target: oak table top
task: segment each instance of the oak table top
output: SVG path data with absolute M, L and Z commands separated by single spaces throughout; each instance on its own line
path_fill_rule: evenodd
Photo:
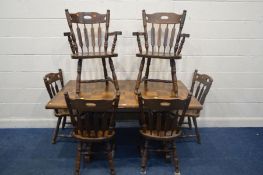
M 105 82 L 101 82 L 97 83 L 81 83 L 81 89 L 80 96 L 85 98 L 96 99 L 108 99 L 113 98 L 115 93 L 113 84 L 111 82 L 107 88 Z M 119 85 L 120 89 L 120 99 L 118 109 L 138 109 L 139 104 L 138 103 L 137 97 L 134 92 L 136 81 L 134 80 L 118 80 Z M 148 82 L 147 89 L 144 84 L 145 83 L 141 83 L 140 90 L 143 97 L 147 98 L 164 98 L 166 99 L 173 98 L 172 94 L 172 84 L 170 83 Z M 67 109 L 66 103 L 64 97 L 64 92 L 68 92 L 70 97 L 72 98 L 76 97 L 76 80 L 70 80 L 58 94 L 51 100 L 46 104 L 46 109 Z M 177 81 L 178 87 L 178 98 L 186 98 L 188 93 L 186 86 L 179 80 Z M 190 110 L 201 110 L 202 106 L 193 96 L 192 98 L 189 107 Z

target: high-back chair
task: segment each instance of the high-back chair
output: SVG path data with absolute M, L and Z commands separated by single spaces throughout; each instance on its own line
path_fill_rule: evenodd
M 113 161 L 113 151 L 112 140 L 115 134 L 115 115 L 116 109 L 118 105 L 119 99 L 119 94 L 117 93 L 116 97 L 112 99 L 107 99 L 93 100 L 81 98 L 75 98 L 77 99 L 70 98 L 68 93 L 65 93 L 65 99 L 71 116 L 76 118 L 76 122 L 74 130 L 73 136 L 79 143 L 77 150 L 76 163 L 75 174 L 78 175 L 80 174 L 80 163 L 82 155 L 89 160 L 92 153 L 91 150 L 92 143 L 106 143 L 107 156 L 110 168 L 110 173 L 115 174 L 114 166 Z
M 140 92 L 138 96 L 140 112 L 141 113 L 139 122 L 140 124 L 140 132 L 141 136 L 145 139 L 143 147 L 141 151 L 142 154 L 141 173 L 144 174 L 146 173 L 146 167 L 149 148 L 148 147 L 149 141 L 153 140 L 165 143 L 164 144 L 164 148 L 157 151 L 161 151 L 166 154 L 171 153 L 174 161 L 175 173 L 180 174 L 179 167 L 179 162 L 176 153 L 176 147 L 175 142 L 176 138 L 181 135 L 181 125 L 182 125 L 185 113 L 188 108 L 191 98 L 191 94 L 188 94 L 186 99 L 173 98 L 175 99 L 149 99 L 143 98 Z M 174 115 L 170 115 L 170 111 L 175 111 Z
M 138 93 L 138 90 L 142 81 L 144 81 L 146 86 L 148 81 L 158 81 L 173 84 L 173 91 L 175 96 L 177 96 L 178 92 L 176 72 L 176 68 L 175 59 L 181 59 L 181 53 L 185 40 L 185 38 L 191 35 L 182 33 L 183 28 L 186 15 L 185 9 L 182 14 L 170 13 L 159 13 L 147 14 L 144 9 L 142 12 L 143 24 L 144 32 L 133 32 L 133 35 L 137 36 L 137 40 L 139 51 L 140 52 L 135 55 L 142 58 L 140 66 L 135 89 L 135 93 Z M 170 61 L 172 81 L 168 80 L 154 79 L 149 79 L 149 74 L 151 59 L 166 59 Z M 147 58 L 147 65 L 144 77 L 142 79 L 142 73 L 144 68 L 145 60 Z M 140 37 L 141 35 L 144 39 L 143 44 Z
M 208 93 L 211 87 L 213 80 L 209 75 L 205 74 L 200 74 L 199 75 L 198 70 L 195 70 L 193 75 L 191 88 L 190 91 L 193 95 L 200 103 L 202 105 L 204 105 L 205 100 Z M 186 113 L 187 118 L 188 120 L 188 124 L 190 129 L 192 128 L 192 124 L 191 119 L 192 119 L 195 129 L 195 135 L 187 135 L 196 137 L 198 143 L 200 143 L 201 142 L 200 135 L 197 124 L 197 122 L 196 118 L 200 116 L 200 110 L 188 110 Z
M 71 57 L 78 60 L 77 73 L 77 80 L 76 91 L 78 95 L 80 92 L 80 83 L 88 83 L 105 81 L 107 86 L 109 81 L 114 83 L 116 89 L 119 89 L 117 78 L 113 64 L 112 57 L 116 57 L 119 55 L 115 52 L 115 48 L 117 40 L 117 35 L 123 34 L 119 31 L 109 32 L 110 16 L 110 12 L 108 9 L 106 14 L 100 14 L 96 12 L 85 12 L 71 13 L 66 9 L 65 11 L 68 24 L 70 31 L 63 34 L 67 36 L 71 49 L 72 53 Z M 103 61 L 102 62 L 104 74 L 104 79 L 88 80 L 81 80 L 82 63 L 83 59 L 95 59 L 99 58 Z M 112 74 L 112 78 L 108 76 L 106 64 L 106 60 L 108 57 L 109 64 Z M 111 44 L 110 42 L 109 37 L 113 36 Z M 110 44 L 111 46 L 110 51 L 108 48 Z
M 59 69 L 58 73 L 49 73 L 44 76 L 44 82 L 49 95 L 51 100 L 64 86 L 64 83 L 62 71 L 63 70 Z M 66 123 L 67 118 L 69 115 L 68 111 L 66 110 L 61 109 L 57 110 L 57 108 L 54 112 L 55 116 L 58 118 L 56 127 L 53 133 L 52 139 L 52 143 L 55 144 L 58 136 L 60 137 L 64 137 L 66 135 L 57 134 L 59 133 L 59 129 L 61 124 L 61 120 L 63 119 L 62 124 L 62 128 L 64 128 Z

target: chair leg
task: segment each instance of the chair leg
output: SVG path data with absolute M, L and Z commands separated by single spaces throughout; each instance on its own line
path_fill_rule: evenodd
M 201 143 L 200 134 L 198 129 L 196 117 L 192 117 L 195 129 L 196 139 L 197 137 L 197 143 L 200 144 Z
M 80 92 L 81 77 L 82 63 L 82 59 L 79 59 L 78 62 L 77 70 L 77 74 L 76 89 L 76 93 L 79 94 Z
M 170 157 L 171 159 L 169 152 L 170 154 L 169 149 L 169 142 L 164 142 L 164 157 L 166 161 L 170 160 Z
M 177 84 L 176 69 L 175 60 L 174 59 L 170 59 L 171 72 L 172 80 L 173 90 L 175 94 L 176 98 L 178 95 L 178 88 Z
M 104 73 L 104 78 L 107 80 L 108 79 L 108 75 L 107 70 L 105 58 L 102 58 L 103 69 Z M 108 81 L 106 81 L 106 86 L 109 84 Z
M 144 175 L 146 174 L 146 166 L 147 162 L 148 150 L 148 142 L 146 139 L 144 146 L 142 155 L 141 170 L 141 174 Z
M 106 143 L 107 155 L 108 161 L 110 170 L 110 174 L 113 175 L 115 175 L 115 172 L 113 158 L 112 147 L 110 143 L 108 142 Z
M 147 80 L 149 76 L 149 69 L 151 62 L 151 58 L 148 58 L 147 61 L 147 65 L 145 74 L 145 78 L 144 83 L 146 87 L 147 85 L 148 80 L 147 82 Z
M 60 125 L 62 118 L 63 117 L 58 117 L 57 124 L 55 129 L 53 133 L 52 142 L 53 145 L 54 143 L 55 145 L 56 141 L 58 134 Z
M 175 173 L 173 174 L 177 175 L 180 175 L 179 162 L 176 151 L 176 146 L 174 142 L 173 145 L 173 159 L 174 163 Z
M 143 57 L 141 61 L 141 62 L 138 75 L 137 78 L 135 89 L 135 92 L 137 95 L 138 91 L 138 90 L 140 86 L 142 75 L 143 70 L 145 62 L 145 58 Z
M 89 163 L 91 159 L 91 149 L 92 145 L 93 144 L 90 143 L 86 144 L 86 148 L 87 154 L 86 153 L 84 157 L 86 162 Z
M 67 118 L 65 117 L 63 117 L 62 124 L 62 129 L 66 128 L 65 127 Z
M 75 175 L 79 175 L 80 173 L 80 168 L 81 156 L 82 144 L 81 141 L 78 145 L 77 150 L 76 160 L 75 165 Z
M 114 65 L 111 57 L 109 57 L 109 63 L 112 74 L 113 79 L 115 88 L 118 92 L 119 91 L 119 87 L 116 74 L 115 71 Z
M 192 129 L 192 125 L 191 118 L 189 117 L 187 117 L 188 121 L 189 129 Z

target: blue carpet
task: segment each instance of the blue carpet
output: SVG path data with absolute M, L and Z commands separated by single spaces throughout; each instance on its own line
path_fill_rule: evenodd
M 263 128 L 200 128 L 202 144 L 198 145 L 194 140 L 179 140 L 177 143 L 177 150 L 179 158 L 182 175 L 239 175 L 243 174 L 250 175 L 263 175 Z M 51 145 L 51 139 L 52 129 L 0 129 L 0 175 L 56 175 L 60 174 L 67 175 L 73 175 L 75 161 L 76 147 L 76 143 L 69 139 L 60 140 L 56 145 Z M 138 152 L 137 145 L 139 141 L 138 136 L 138 132 L 136 128 L 119 128 L 117 131 L 116 140 L 117 146 L 114 160 L 116 168 L 117 175 L 131 175 L 140 174 L 140 158 Z M 147 175 L 173 175 L 173 167 L 171 163 L 165 162 L 163 158 L 155 153 L 151 153 L 149 157 Z M 81 174 L 97 175 L 100 174 L 109 174 L 107 161 L 100 155 L 94 157 L 93 161 L 86 165 L 82 161 Z

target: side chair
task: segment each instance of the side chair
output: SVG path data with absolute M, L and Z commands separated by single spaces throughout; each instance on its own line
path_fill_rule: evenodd
M 146 174 L 146 168 L 148 156 L 148 151 L 156 151 L 164 153 L 164 158 L 167 159 L 168 155 L 171 155 L 174 165 L 176 175 L 180 175 L 178 156 L 177 158 L 175 141 L 181 134 L 181 128 L 184 118 L 185 113 L 188 108 L 191 98 L 191 93 L 184 99 L 177 98 L 169 99 L 158 99 L 153 98 L 149 99 L 144 98 L 139 92 L 138 96 L 140 112 L 140 119 L 139 121 L 140 125 L 140 129 L 139 131 L 144 141 L 141 152 L 142 156 L 141 169 L 141 174 Z M 160 142 L 164 145 L 163 149 L 150 149 L 149 145 L 150 141 Z M 170 111 L 175 111 L 174 115 L 170 115 Z
M 65 93 L 65 99 L 71 116 L 76 118 L 76 123 L 74 127 L 73 137 L 78 141 L 75 169 L 75 175 L 80 175 L 80 168 L 81 158 L 84 157 L 88 161 L 90 160 L 91 156 L 94 152 L 92 152 L 92 145 L 95 143 L 103 144 L 106 145 L 106 153 L 110 169 L 110 174 L 113 175 L 115 174 L 113 159 L 113 153 L 114 145 L 113 141 L 115 134 L 115 119 L 116 109 L 118 105 L 119 99 L 119 94 L 118 91 L 113 99 L 95 99 L 75 98 L 71 98 L 68 93 Z
M 64 87 L 64 83 L 62 71 L 60 68 L 58 71 L 58 73 L 49 73 L 44 76 L 44 81 L 46 89 L 51 99 Z M 69 114 L 68 110 L 59 109 L 55 109 L 54 112 L 54 114 L 57 118 L 57 122 L 56 127 L 53 133 L 52 139 L 52 143 L 55 144 L 57 139 L 57 137 L 70 137 L 62 134 L 59 134 L 59 131 L 60 125 L 62 125 L 62 129 L 64 129 L 66 124 L 71 124 L 71 123 L 66 121 L 69 116 Z M 61 124 L 61 120 L 62 120 L 62 124 Z
M 204 105 L 205 100 L 208 93 L 210 89 L 213 82 L 213 78 L 206 74 L 202 74 L 198 73 L 198 70 L 195 70 L 193 75 L 191 88 L 190 91 L 193 95 L 200 103 L 202 105 Z M 187 123 L 189 127 L 189 129 L 192 129 L 192 123 L 193 121 L 195 132 L 195 134 L 193 135 L 184 135 L 187 137 L 196 137 L 197 141 L 197 143 L 201 143 L 200 135 L 196 119 L 200 116 L 200 110 L 188 110 L 185 115 L 187 118 Z M 191 120 L 192 118 L 192 122 Z

